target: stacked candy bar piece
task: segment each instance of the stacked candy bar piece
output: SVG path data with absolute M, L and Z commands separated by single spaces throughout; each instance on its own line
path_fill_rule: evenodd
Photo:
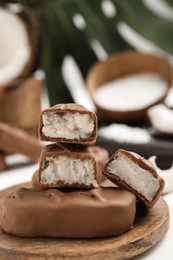
M 2 229 L 7 233 L 24 237 L 46 237 L 69 238 L 85 238 L 108 237 L 119 235 L 130 230 L 133 226 L 136 210 L 136 197 L 148 207 L 152 207 L 158 199 L 164 186 L 164 182 L 157 174 L 154 168 L 145 159 L 134 153 L 122 150 L 118 150 L 109 160 L 107 153 L 102 153 L 103 149 L 91 145 L 95 144 L 97 133 L 97 120 L 96 115 L 80 105 L 72 104 L 62 104 L 43 111 L 40 116 L 40 124 L 39 128 L 41 140 L 55 142 L 46 146 L 42 149 L 38 171 L 34 174 L 32 182 L 34 188 L 28 189 L 22 188 L 9 195 L 4 202 L 4 207 L 2 221 Z M 104 175 L 120 187 L 101 187 L 99 184 L 102 168 Z
M 57 187 L 55 188 L 63 187 L 80 188 L 78 187 L 89 188 L 98 187 L 97 180 L 97 167 L 95 158 L 92 153 L 90 153 L 86 145 L 94 144 L 96 140 L 97 124 L 97 119 L 95 114 L 89 111 L 82 106 L 74 104 L 64 104 L 62 105 L 57 105 L 52 108 L 44 110 L 41 114 L 40 119 L 40 139 L 43 141 L 52 141 L 57 143 L 46 146 L 41 153 L 40 164 L 38 174 L 38 181 L 42 187 Z

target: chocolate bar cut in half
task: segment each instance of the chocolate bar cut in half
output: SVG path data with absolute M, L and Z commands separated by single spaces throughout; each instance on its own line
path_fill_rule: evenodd
M 68 143 L 87 144 L 93 144 L 96 142 L 97 128 L 97 118 L 95 114 L 87 109 L 81 105 L 75 104 L 59 104 L 50 108 L 43 110 L 40 116 L 39 133 L 41 141 L 48 141 Z
M 103 174 L 109 179 L 117 185 L 124 187 L 134 193 L 138 199 L 144 203 L 149 208 L 153 207 L 159 198 L 164 187 L 164 181 L 158 174 L 153 164 L 144 158 L 137 154 L 133 152 L 127 151 L 120 148 L 117 152 L 116 151 L 106 164 L 103 170 Z
M 89 188 L 98 187 L 97 180 L 97 167 L 96 160 L 93 154 L 89 153 L 86 146 L 55 143 L 44 147 L 42 151 L 40 159 L 40 163 L 38 173 L 38 180 L 39 184 L 43 187 L 55 187 L 57 188 L 62 187 L 81 188 L 81 187 L 85 188 Z
M 89 153 L 93 154 L 94 158 L 95 156 L 97 167 L 97 182 L 100 183 L 104 180 L 105 180 L 105 176 L 102 173 L 102 171 L 105 165 L 109 158 L 108 151 L 105 149 L 98 146 L 88 146 L 87 149 Z M 38 171 L 37 171 L 33 174 L 32 179 L 32 186 L 35 187 L 40 187 L 40 183 L 38 181 Z

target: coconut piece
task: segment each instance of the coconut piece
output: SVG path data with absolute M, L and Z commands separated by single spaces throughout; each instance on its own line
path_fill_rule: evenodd
M 141 119 L 147 116 L 146 113 L 149 107 L 163 101 L 168 92 L 172 82 L 172 67 L 163 59 L 154 55 L 140 53 L 133 51 L 126 51 L 119 54 L 112 55 L 105 60 L 97 63 L 90 71 L 87 77 L 87 86 L 91 96 L 99 114 L 103 118 L 120 122 Z M 118 81 L 120 85 L 114 83 Z M 138 80 L 134 80 L 136 76 Z
M 173 135 L 173 110 L 172 110 L 168 108 L 164 105 L 163 104 L 159 104 L 152 107 L 147 111 L 148 117 L 150 121 L 152 126 L 159 132 L 164 134 Z
M 158 167 L 156 163 L 157 156 L 156 158 L 156 156 L 152 156 L 147 160 L 151 161 L 159 174 L 164 180 L 165 181 L 165 185 L 164 189 L 162 193 L 164 194 L 169 193 L 173 191 L 173 163 L 172 166 L 168 169 L 163 170 Z
M 17 78 L 25 77 L 25 76 L 29 75 L 33 67 L 36 54 L 36 50 L 38 39 L 38 25 L 35 17 L 31 9 L 22 4 L 1 4 L 0 7 L 0 61 L 0 86 L 5 86 L 10 82 Z
M 108 161 L 103 170 L 103 174 L 114 183 L 119 186 L 125 187 L 136 195 L 138 199 L 142 201 L 149 208 L 153 207 L 156 202 L 159 198 L 164 187 L 164 180 L 158 175 L 156 170 L 152 163 L 146 160 L 139 155 L 133 152 L 128 151 L 121 149 L 114 153 L 110 160 Z

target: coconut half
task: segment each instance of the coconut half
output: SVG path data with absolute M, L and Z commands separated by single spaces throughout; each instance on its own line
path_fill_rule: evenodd
M 167 134 L 169 135 L 173 135 L 173 110 L 172 110 L 168 108 L 164 105 L 162 104 L 158 104 L 148 109 L 147 113 L 151 124 L 154 128 L 157 131 L 161 133 Z
M 22 4 L 6 4 L 4 5 L 0 5 L 0 67 L 0 87 L 6 85 L 15 79 L 27 76 L 29 75 L 33 67 L 35 60 L 36 48 L 38 40 L 38 27 L 36 19 L 33 13 L 29 8 Z
M 100 116 L 104 119 L 111 121 L 124 122 L 134 120 L 140 120 L 146 118 L 147 114 L 146 113 L 148 108 L 159 103 L 163 102 L 167 94 L 172 83 L 172 68 L 168 62 L 160 56 L 132 51 L 126 51 L 119 53 L 110 55 L 105 61 L 100 61 L 94 65 L 88 73 L 86 81 L 89 92 Z

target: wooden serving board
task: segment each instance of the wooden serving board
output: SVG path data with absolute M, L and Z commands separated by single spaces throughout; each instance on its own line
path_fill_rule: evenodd
M 143 207 L 138 205 L 137 210 L 137 214 L 133 229 L 126 233 L 117 237 L 102 239 L 62 239 L 40 238 L 21 238 L 14 236 L 8 235 L 0 230 L 0 259 L 17 260 L 36 260 L 54 260 L 56 259 L 61 260 L 72 259 L 79 260 L 103 260 L 107 259 L 111 260 L 120 259 L 125 259 L 133 257 L 142 253 L 151 248 L 159 241 L 160 241 L 167 231 L 169 226 L 169 210 L 167 205 L 163 198 L 161 198 L 154 207 L 154 208 L 148 211 Z M 25 184 L 14 186 L 4 190 L 0 191 L 0 224 L 2 220 L 2 205 L 4 196 L 16 189 L 20 187 L 29 187 L 30 184 Z

